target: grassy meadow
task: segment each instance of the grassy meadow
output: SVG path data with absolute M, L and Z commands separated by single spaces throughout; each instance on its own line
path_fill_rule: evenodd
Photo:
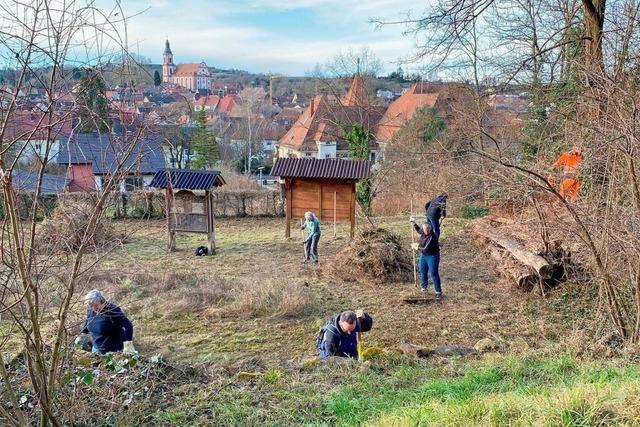
M 159 354 L 178 369 L 196 368 L 206 379 L 197 381 L 185 380 L 168 390 L 165 399 L 130 406 L 128 410 L 93 416 L 87 425 L 318 425 L 416 426 L 421 425 L 544 425 L 555 426 L 640 425 L 640 371 L 632 348 L 620 352 L 615 346 L 592 341 L 595 290 L 568 283 L 544 296 L 516 291 L 497 277 L 495 266 L 474 243 L 467 230 L 468 220 L 446 219 L 443 230 L 441 272 L 446 299 L 443 304 L 407 305 L 401 299 L 419 294 L 413 283 L 345 283 L 332 268 L 339 251 L 348 243 L 348 229 L 340 224 L 335 238 L 330 224 L 324 224 L 319 266 L 302 265 L 302 235 L 294 231 L 292 240 L 284 239 L 284 220 L 269 218 L 217 219 L 217 253 L 210 257 L 194 257 L 193 249 L 204 242 L 204 235 L 179 235 L 176 252 L 166 251 L 166 231 L 164 221 L 120 222 L 115 225 L 128 236 L 125 244 L 105 256 L 84 290 L 98 287 L 125 310 L 134 323 L 136 348 L 146 357 Z M 374 315 L 374 329 L 364 336 L 364 346 L 381 350 L 365 362 L 335 361 L 324 363 L 316 359 L 315 341 L 319 327 L 334 314 L 345 308 L 363 309 Z M 398 346 L 408 343 L 429 348 L 449 344 L 470 346 L 487 337 L 495 344 L 494 350 L 470 356 L 415 358 L 399 353 Z M 411 229 L 406 217 L 375 219 L 375 225 L 396 231 L 409 246 Z M 74 323 L 81 322 L 84 312 L 79 299 Z

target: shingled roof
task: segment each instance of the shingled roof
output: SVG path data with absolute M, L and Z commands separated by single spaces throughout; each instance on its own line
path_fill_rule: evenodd
M 35 193 L 38 181 L 38 173 L 20 170 L 14 170 L 12 173 L 12 185 L 17 192 Z M 65 176 L 49 174 L 43 174 L 40 189 L 40 194 L 59 194 L 64 192 L 67 188 L 69 181 Z
M 56 160 L 59 165 L 80 164 L 91 164 L 93 173 L 99 175 L 114 172 L 119 162 L 123 162 L 125 168 L 129 169 L 129 173 L 152 174 L 165 167 L 164 155 L 159 135 L 155 134 L 140 138 L 134 141 L 129 141 L 121 136 L 112 134 L 86 133 L 82 134 L 74 134 L 60 138 L 60 150 Z M 127 158 L 123 159 L 124 153 L 129 149 L 128 144 L 135 144 Z
M 286 178 L 306 178 L 329 179 L 352 180 L 365 179 L 369 177 L 371 164 L 368 160 L 357 160 L 330 158 L 325 159 L 309 158 L 278 158 L 270 173 L 271 175 Z
M 188 190 L 209 190 L 214 187 L 223 186 L 225 182 L 219 171 L 213 170 L 200 170 L 178 169 L 168 169 L 157 171 L 149 186 L 160 189 L 170 188 L 177 190 L 183 189 Z

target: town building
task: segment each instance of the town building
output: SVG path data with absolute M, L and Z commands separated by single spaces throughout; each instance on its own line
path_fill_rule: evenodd
M 349 146 L 344 134 L 344 128 L 357 124 L 362 125 L 364 129 L 374 135 L 378 124 L 384 113 L 385 107 L 371 105 L 361 77 L 357 72 L 346 96 L 340 100 L 334 96 L 322 95 L 316 96 L 284 136 L 278 142 L 278 157 L 285 158 L 293 157 L 298 158 L 314 157 L 319 158 L 349 158 Z M 371 152 L 371 160 L 375 161 L 379 148 L 377 143 L 373 137 L 370 144 Z
M 193 92 L 201 92 L 207 94 L 211 92 L 212 82 L 212 74 L 207 64 L 203 61 L 200 63 L 188 63 L 175 65 L 173 61 L 173 56 L 168 39 L 166 40 L 163 54 L 162 77 L 163 82 L 180 86 L 188 89 Z
M 164 155 L 160 138 L 157 134 L 135 137 L 130 134 L 119 136 L 113 134 L 92 132 L 83 134 L 73 133 L 62 138 L 63 143 L 56 158 L 56 164 L 67 167 L 68 190 L 72 192 L 85 192 L 101 190 L 106 179 L 117 171 L 122 164 L 123 180 L 118 184 L 121 192 L 148 187 L 155 173 L 165 167 Z

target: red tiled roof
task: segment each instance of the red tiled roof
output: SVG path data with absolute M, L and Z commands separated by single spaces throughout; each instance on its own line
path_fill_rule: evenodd
M 349 147 L 343 137 L 342 126 L 360 123 L 370 132 L 374 132 L 384 112 L 384 107 L 376 107 L 346 106 L 336 102 L 331 102 L 329 97 L 323 95 L 315 97 L 301 115 L 293 126 L 279 141 L 279 145 L 301 151 L 317 151 L 316 141 L 337 141 L 337 150 L 345 150 Z
M 181 77 L 188 76 L 195 76 L 200 65 L 199 63 L 188 63 L 186 64 L 179 64 L 176 69 L 174 75 L 173 73 L 172 77 L 183 76 Z
M 226 113 L 228 114 L 232 112 L 235 106 L 236 107 L 237 106 L 237 102 L 234 96 L 230 95 L 226 95 L 221 99 L 220 100 L 218 104 L 217 111 L 220 112 Z
M 278 158 L 275 163 L 270 173 L 273 176 L 292 178 L 342 179 L 349 180 L 365 179 L 369 177 L 371 164 L 368 160 L 357 160 L 332 158 L 328 159 L 306 158 Z
M 376 134 L 376 140 L 387 142 L 391 140 L 395 134 L 415 113 L 420 108 L 426 106 L 434 107 L 438 99 L 438 93 L 426 93 L 421 83 L 416 83 L 406 93 L 390 104 L 388 108 L 380 121 Z
M 368 106 L 369 104 L 368 96 L 362 79 L 359 73 L 355 74 L 348 92 L 344 99 L 342 100 L 342 104 L 346 106 Z
M 25 140 L 30 137 L 31 132 L 35 131 L 31 139 L 44 139 L 48 137 L 50 129 L 50 137 L 54 139 L 61 133 L 70 133 L 72 128 L 72 117 L 69 115 L 58 117 L 53 117 L 51 126 L 48 125 L 49 121 L 49 117 L 42 112 L 22 111 L 12 113 L 7 122 L 4 137 L 6 139 L 16 139 Z
M 303 111 L 303 109 L 299 108 L 284 108 L 273 118 L 276 120 L 287 120 L 294 121 L 300 116 Z
M 219 96 L 211 95 L 209 96 L 205 96 L 201 97 L 194 102 L 194 105 L 207 106 L 211 107 L 212 109 L 213 110 L 220 100 Z

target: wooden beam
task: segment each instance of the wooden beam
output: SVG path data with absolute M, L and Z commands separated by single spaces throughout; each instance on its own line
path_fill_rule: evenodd
M 175 231 L 172 230 L 171 225 L 172 203 L 172 197 L 173 193 L 171 188 L 166 188 L 166 213 L 168 236 L 168 251 L 175 251 Z
M 292 208 L 292 181 L 286 177 L 285 181 L 286 197 L 286 220 L 285 237 L 290 239 L 291 230 Z
M 215 254 L 216 249 L 215 236 L 215 221 L 213 209 L 213 204 L 212 193 L 209 191 L 205 191 L 205 206 L 207 217 L 207 224 L 208 246 L 208 253 L 211 255 Z
M 356 184 L 354 180 L 351 185 L 350 209 L 350 238 L 353 239 L 355 230 L 355 213 L 356 191 Z

